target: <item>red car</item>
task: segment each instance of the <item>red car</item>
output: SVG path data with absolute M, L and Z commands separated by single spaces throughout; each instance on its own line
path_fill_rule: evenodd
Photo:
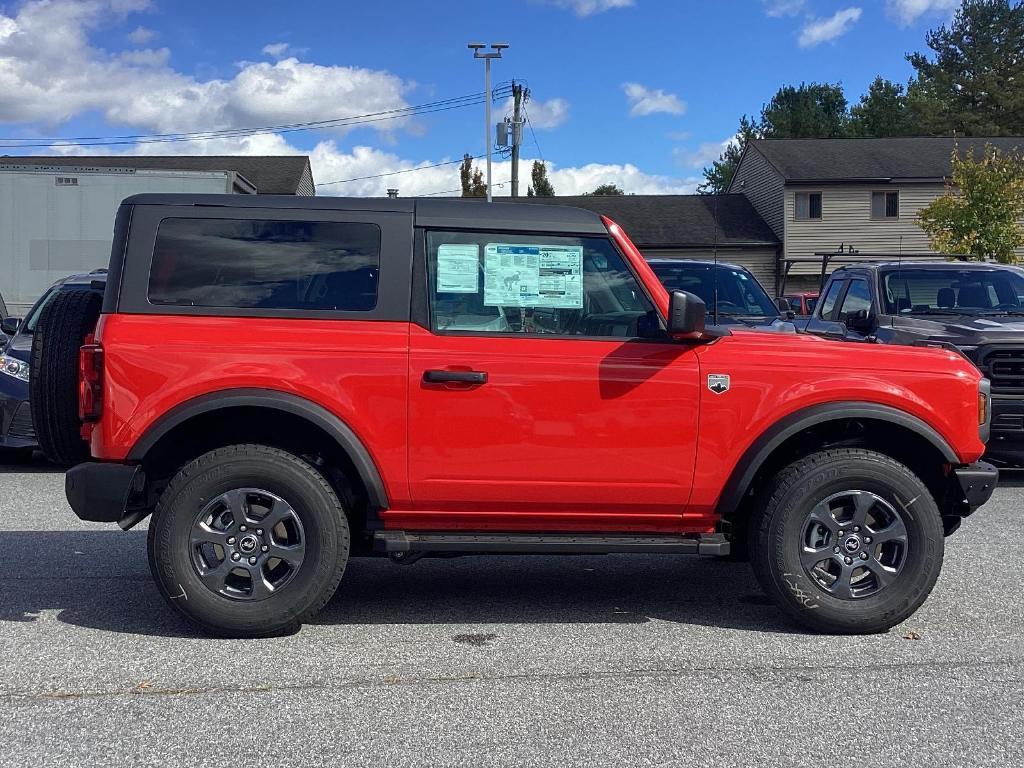
M 812 315 L 816 306 L 819 296 L 819 292 L 798 292 L 794 293 L 788 293 L 781 297 L 779 306 L 782 310 L 782 302 L 785 302 L 787 309 L 798 316 L 808 316 Z
M 927 597 L 941 568 L 944 537 L 991 495 L 997 470 L 980 462 L 989 428 L 987 383 L 965 358 L 946 349 L 896 349 L 706 325 L 703 301 L 683 291 L 667 292 L 623 231 L 608 219 L 574 208 L 444 200 L 144 195 L 123 202 L 102 307 L 61 297 L 46 309 L 32 373 L 44 391 L 45 448 L 59 452 L 84 435 L 93 459 L 67 472 L 67 499 L 80 518 L 131 527 L 149 515 L 149 553 L 156 582 L 171 606 L 214 633 L 255 637 L 290 630 L 316 613 L 333 594 L 352 555 L 378 555 L 406 563 L 422 556 L 474 553 L 662 552 L 722 555 L 748 551 L 762 586 L 788 614 L 815 630 L 846 633 L 881 632 L 909 616 Z M 79 382 L 65 376 L 67 339 L 82 338 Z

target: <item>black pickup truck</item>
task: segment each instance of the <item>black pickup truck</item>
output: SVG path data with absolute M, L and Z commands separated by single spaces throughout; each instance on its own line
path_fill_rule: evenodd
M 809 333 L 854 341 L 912 345 L 948 344 L 956 347 L 975 364 L 991 382 L 992 408 L 992 432 L 987 457 L 1013 464 L 1024 464 L 1024 269 L 1001 264 L 952 261 L 918 262 L 862 263 L 839 268 L 829 277 L 813 315 L 804 323 L 797 321 Z

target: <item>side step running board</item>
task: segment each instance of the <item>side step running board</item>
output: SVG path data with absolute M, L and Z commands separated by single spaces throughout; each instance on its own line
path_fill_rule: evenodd
M 386 553 L 472 553 L 567 554 L 590 553 L 594 554 L 617 553 L 669 553 L 726 556 L 730 551 L 730 542 L 720 533 L 688 537 L 675 535 L 505 534 L 468 534 L 452 532 L 427 533 L 396 531 L 379 531 L 374 534 L 374 550 Z

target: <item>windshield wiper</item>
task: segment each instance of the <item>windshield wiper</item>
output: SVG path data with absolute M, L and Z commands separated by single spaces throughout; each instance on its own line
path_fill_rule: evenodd
M 977 313 L 959 310 L 940 308 L 933 308 L 935 309 L 919 310 L 899 314 L 901 316 L 934 315 L 976 315 Z

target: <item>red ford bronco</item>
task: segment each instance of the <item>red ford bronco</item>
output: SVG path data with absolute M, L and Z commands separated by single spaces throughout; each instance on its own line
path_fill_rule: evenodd
M 32 354 L 46 449 L 68 459 L 86 439 L 92 458 L 66 474 L 67 499 L 80 519 L 134 526 L 149 515 L 149 555 L 155 580 L 170 605 L 211 632 L 257 637 L 290 631 L 319 611 L 335 592 L 351 555 L 382 555 L 406 563 L 423 556 L 469 553 L 748 553 L 760 583 L 786 613 L 814 630 L 841 633 L 879 632 L 905 619 L 923 603 L 939 576 L 945 537 L 992 494 L 998 473 L 980 460 L 989 430 L 988 382 L 955 350 L 874 346 L 706 325 L 704 304 L 691 293 L 666 291 L 623 231 L 609 220 L 579 209 L 472 201 L 173 195 L 144 195 L 126 199 L 118 214 L 106 289 L 62 296 L 46 308 Z

